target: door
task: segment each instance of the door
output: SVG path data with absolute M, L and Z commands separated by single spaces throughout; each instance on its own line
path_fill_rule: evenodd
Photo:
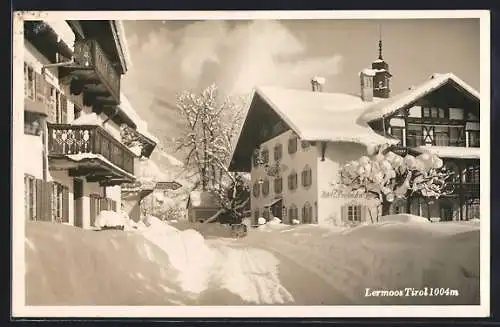
M 453 208 L 451 204 L 447 201 L 442 201 L 440 207 L 440 216 L 442 221 L 449 221 L 453 220 Z
M 270 217 L 271 219 L 275 217 L 280 218 L 278 219 L 282 220 L 283 213 L 282 215 L 283 210 L 282 205 L 282 201 L 280 198 L 280 200 L 273 204 L 270 208 L 271 213 L 272 217 Z
M 74 225 L 78 227 L 83 227 L 83 181 L 79 179 L 75 178 L 73 182 L 74 198 Z

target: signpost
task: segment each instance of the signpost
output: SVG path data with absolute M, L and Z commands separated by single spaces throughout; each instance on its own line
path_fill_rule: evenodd
M 157 182 L 155 188 L 155 189 L 160 190 L 176 190 L 182 187 L 183 186 L 179 183 L 175 181 L 170 181 L 166 182 Z

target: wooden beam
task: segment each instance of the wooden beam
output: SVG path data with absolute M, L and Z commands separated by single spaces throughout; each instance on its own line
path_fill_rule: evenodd
M 86 176 L 93 173 L 95 170 L 95 168 L 86 168 L 80 167 L 78 168 L 70 168 L 68 171 L 68 175 L 71 177 L 79 177 Z

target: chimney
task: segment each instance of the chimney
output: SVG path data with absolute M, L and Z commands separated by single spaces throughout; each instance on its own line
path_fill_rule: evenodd
M 375 75 L 375 71 L 371 69 L 364 69 L 363 71 L 359 73 L 360 78 L 361 92 L 361 97 L 363 101 L 367 102 L 371 102 L 373 99 L 373 78 Z
M 325 78 L 317 76 L 316 76 L 311 79 L 312 91 L 315 92 L 322 92 L 323 90 L 323 85 L 324 85 L 326 81 Z

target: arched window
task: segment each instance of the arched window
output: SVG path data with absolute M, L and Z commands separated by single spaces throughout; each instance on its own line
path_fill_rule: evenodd
M 283 185 L 283 181 L 281 176 L 274 178 L 274 191 L 276 194 L 280 194 L 282 191 Z
M 312 184 L 312 172 L 311 168 L 307 165 L 306 165 L 303 170 L 301 174 L 301 180 L 302 186 L 307 187 L 311 186 Z
M 268 179 L 264 180 L 264 181 L 262 185 L 262 192 L 263 196 L 267 196 L 269 193 L 269 180 Z
M 288 189 L 291 190 L 295 190 L 297 187 L 297 173 L 295 172 L 293 172 L 289 174 L 288 179 Z
M 260 184 L 257 182 L 255 182 L 253 186 L 253 195 L 255 198 L 259 197 L 260 193 Z
M 312 206 L 308 203 L 310 202 L 306 202 L 303 207 L 302 210 L 302 223 L 307 224 L 313 223 L 312 222 Z

